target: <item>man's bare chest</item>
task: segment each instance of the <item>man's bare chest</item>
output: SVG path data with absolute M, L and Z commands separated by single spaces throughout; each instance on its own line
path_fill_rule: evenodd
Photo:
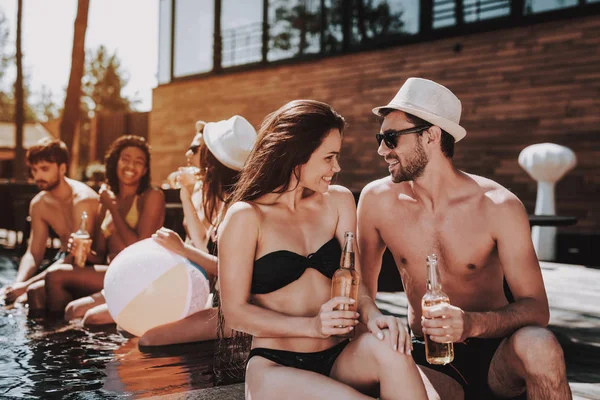
M 77 220 L 76 216 L 84 209 L 71 203 L 48 202 L 44 207 L 43 218 L 52 230 L 53 230 L 61 237 L 68 236 L 77 229 L 75 222 Z
M 394 256 L 400 270 L 404 269 L 408 272 L 415 268 L 421 271 L 425 271 L 427 254 L 437 254 L 441 267 L 448 274 L 459 276 L 466 279 L 474 278 L 485 268 L 491 264 L 495 264 L 496 244 L 489 220 L 481 213 L 458 210 L 441 216 L 429 216 L 416 212 L 397 212 L 380 222 L 379 231 L 383 240 Z

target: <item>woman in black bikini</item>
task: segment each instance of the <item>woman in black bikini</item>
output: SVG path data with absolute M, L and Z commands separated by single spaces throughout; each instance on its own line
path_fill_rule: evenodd
M 356 208 L 352 193 L 343 187 L 330 185 L 334 174 L 340 171 L 338 160 L 342 140 L 341 133 L 345 124 L 343 118 L 327 105 L 316 101 L 298 100 L 289 103 L 267 117 L 261 127 L 256 145 L 244 168 L 232 197 L 232 203 L 220 228 L 219 243 L 219 274 L 223 314 L 230 327 L 254 336 L 246 373 L 246 399 L 315 398 L 366 399 L 378 394 L 383 399 L 427 399 L 419 371 L 410 357 L 410 339 L 403 324 L 397 318 L 382 315 L 364 287 L 360 288 L 358 312 L 333 310 L 336 305 L 350 303 L 348 298 L 330 298 L 331 278 L 339 263 L 344 232 L 356 232 Z M 366 325 L 365 333 L 350 341 L 334 336 L 351 331 L 360 323 Z

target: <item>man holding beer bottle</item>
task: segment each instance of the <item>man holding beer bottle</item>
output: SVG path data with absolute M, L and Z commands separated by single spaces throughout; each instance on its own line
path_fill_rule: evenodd
M 66 177 L 69 161 L 69 154 L 66 146 L 61 140 L 44 138 L 28 150 L 26 157 L 33 178 L 40 191 L 30 202 L 31 232 L 30 239 L 27 250 L 20 262 L 16 282 L 4 290 L 6 303 L 12 303 L 20 296 L 30 289 L 34 289 L 36 282 L 43 281 L 45 273 L 37 274 L 43 261 L 50 229 L 54 230 L 61 239 L 61 249 L 53 261 L 60 264 L 68 253 L 67 244 L 70 236 L 81 225 L 81 217 L 84 212 L 90 217 L 86 225 L 90 231 L 94 229 L 95 217 L 99 202 L 99 196 L 95 191 L 85 184 Z
M 549 319 L 549 307 L 540 269 L 531 240 L 528 219 L 523 205 L 515 195 L 494 181 L 460 171 L 451 164 L 455 144 L 466 136 L 466 130 L 460 126 L 461 103 L 451 91 L 435 82 L 410 77 L 388 105 L 372 110 L 384 120 L 377 136 L 378 152 L 389 165 L 390 176 L 371 183 L 363 190 L 358 207 L 358 235 L 363 279 L 374 295 L 381 266 L 381 258 L 386 246 L 392 252 L 403 281 L 408 300 L 408 320 L 413 336 L 413 357 L 427 377 L 426 382 L 429 392 L 433 387 L 442 399 L 462 397 L 457 382 L 461 385 L 467 399 L 516 398 L 526 396 L 530 399 L 571 399 L 562 350 L 556 338 L 545 328 Z M 454 343 L 453 357 L 436 364 L 426 362 L 424 336 L 433 343 Z M 423 298 L 427 290 L 439 284 L 449 301 L 431 302 Z M 426 257 L 433 254 L 440 282 L 433 273 L 429 278 Z M 514 302 L 508 302 L 503 289 L 504 277 L 512 291 Z

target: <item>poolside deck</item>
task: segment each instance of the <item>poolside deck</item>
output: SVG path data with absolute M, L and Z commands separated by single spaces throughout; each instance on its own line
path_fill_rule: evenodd
M 542 262 L 542 270 L 548 294 L 551 311 L 550 329 L 555 333 L 563 347 L 567 364 L 567 372 L 574 400 L 600 400 L 600 290 L 596 287 L 600 281 L 600 270 L 580 266 Z M 174 394 L 158 397 L 165 400 L 212 399 L 243 399 L 243 384 L 238 384 L 218 388 L 191 390 L 185 393 Z M 379 293 L 377 299 L 378 306 L 386 312 L 402 317 L 406 317 L 407 298 L 403 292 Z

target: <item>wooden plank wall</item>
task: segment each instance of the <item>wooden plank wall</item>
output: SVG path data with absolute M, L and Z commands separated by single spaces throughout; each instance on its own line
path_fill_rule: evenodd
M 199 119 L 208 121 L 224 119 L 234 114 L 243 115 L 258 128 L 264 116 L 292 99 L 309 98 L 328 102 L 348 120 L 342 156 L 342 169 L 338 182 L 358 192 L 370 181 L 387 174 L 384 163 L 376 153 L 374 134 L 379 128 L 378 121 L 370 112 L 372 107 L 388 103 L 407 77 L 417 76 L 435 80 L 451 88 L 463 102 L 463 120 L 469 135 L 456 147 L 455 163 L 461 169 L 492 178 L 515 192 L 523 201 L 530 214 L 534 210 L 536 185 L 518 165 L 517 160 L 520 151 L 530 144 L 550 142 L 568 146 L 578 155 L 578 166 L 557 185 L 557 209 L 560 214 L 578 216 L 581 222 L 573 229 L 580 231 L 600 231 L 600 195 L 597 187 L 600 181 L 600 23 L 600 15 L 551 22 L 381 50 L 328 58 L 316 61 L 267 67 L 250 71 L 218 75 L 176 82 L 155 88 L 150 119 L 150 139 L 154 153 L 152 166 L 155 183 L 161 183 L 171 171 L 184 162 L 183 154 L 194 134 L 194 122 Z
M 149 112 L 143 112 L 119 113 L 113 112 L 111 113 L 98 113 L 92 121 L 91 136 L 89 145 L 90 147 L 90 161 L 95 161 L 103 162 L 105 154 L 112 142 L 122 135 L 129 134 L 137 135 L 147 139 L 149 135 Z

